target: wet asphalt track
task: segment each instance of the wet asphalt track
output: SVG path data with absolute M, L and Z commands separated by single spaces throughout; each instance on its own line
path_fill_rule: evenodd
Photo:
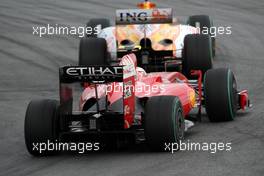
M 152 153 L 138 149 L 130 149 L 114 153 L 97 153 L 78 155 L 68 153 L 48 158 L 34 158 L 27 153 L 24 143 L 23 129 L 24 117 L 27 104 L 33 98 L 58 98 L 58 65 L 77 63 L 79 39 L 73 36 L 52 36 L 40 38 L 32 35 L 32 25 L 38 25 L 53 24 L 82 25 L 91 17 L 109 17 L 113 19 L 115 9 L 131 7 L 138 1 L 112 0 L 107 1 L 89 0 L 78 0 L 74 1 L 68 0 L 37 0 L 1 0 L 0 7 L 0 128 L 0 175 L 109 175 L 141 176 L 146 175 L 237 175 L 264 175 L 264 95 L 263 91 L 264 87 L 264 39 L 263 35 L 264 21 L 264 4 L 263 0 L 191 0 L 173 1 L 163 0 L 161 6 L 174 7 L 176 15 L 185 20 L 188 15 L 197 14 L 208 14 L 213 18 L 216 25 L 232 26 L 232 36 L 219 36 L 217 42 L 217 56 L 215 60 L 215 67 L 227 66 L 231 68 L 236 75 L 239 87 L 248 89 L 254 106 L 248 113 L 239 113 L 238 117 L 234 122 L 213 124 L 205 120 L 190 131 L 187 135 L 187 139 L 198 142 L 232 142 L 232 152 L 218 152 L 214 155 L 207 152 L 184 151 L 173 154 L 163 153 Z

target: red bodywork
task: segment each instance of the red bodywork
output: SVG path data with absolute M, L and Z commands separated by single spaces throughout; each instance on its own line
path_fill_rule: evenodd
M 124 65 L 124 74 L 123 83 L 112 83 L 108 85 L 102 84 L 97 86 L 98 98 L 100 98 L 107 95 L 108 100 L 111 104 L 124 97 L 124 106 L 125 128 L 129 128 L 132 124 L 134 119 L 135 111 L 135 97 L 142 98 L 157 96 L 176 96 L 180 99 L 183 109 L 184 116 L 188 114 L 194 106 L 196 102 L 195 94 L 195 90 L 188 84 L 188 79 L 182 74 L 178 72 L 163 72 L 147 73 L 141 68 L 137 67 L 136 62 L 136 57 L 134 54 L 130 54 L 123 57 L 119 65 Z M 80 107 L 81 110 L 87 100 L 91 99 L 96 97 L 95 88 L 91 86 L 86 86 L 83 92 L 81 98 Z
M 245 107 L 250 107 L 251 106 L 249 102 L 248 93 L 248 91 L 246 90 L 242 90 L 244 91 L 241 91 L 238 93 L 239 97 L 239 104 L 241 109 L 244 110 L 247 108 Z
M 131 54 L 123 56 L 120 63 L 123 67 L 123 82 L 116 82 L 108 84 L 101 84 L 97 85 L 97 93 L 98 99 L 103 97 L 107 97 L 107 101 L 112 104 L 123 98 L 124 126 L 125 130 L 133 124 L 135 115 L 142 115 L 140 114 L 135 114 L 135 98 L 146 98 L 156 96 L 177 96 L 180 100 L 183 108 L 183 112 L 184 116 L 188 115 L 191 110 L 196 106 L 199 108 L 197 113 L 201 114 L 202 102 L 203 97 L 202 86 L 202 72 L 199 70 L 195 70 L 191 72 L 192 75 L 197 76 L 197 80 L 195 84 L 190 84 L 188 80 L 182 73 L 178 72 L 162 72 L 146 73 L 143 68 L 137 67 L 136 58 L 135 54 Z M 84 86 L 84 90 L 81 97 L 80 106 L 81 111 L 84 105 L 88 100 L 92 98 L 96 98 L 95 86 L 88 85 Z M 238 92 L 239 100 L 238 104 L 240 109 L 244 110 L 249 104 L 247 89 L 242 91 Z

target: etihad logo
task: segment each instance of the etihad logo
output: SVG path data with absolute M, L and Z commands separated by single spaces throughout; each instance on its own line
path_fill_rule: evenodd
M 94 67 L 70 67 L 66 69 L 66 74 L 72 76 L 94 76 L 115 75 L 122 75 L 123 73 L 123 68 L 121 67 L 108 67 L 96 66 L 98 67 L 92 66 Z
M 60 83 L 69 83 L 80 82 L 100 84 L 114 82 L 122 82 L 123 80 L 123 66 L 65 66 L 60 68 Z

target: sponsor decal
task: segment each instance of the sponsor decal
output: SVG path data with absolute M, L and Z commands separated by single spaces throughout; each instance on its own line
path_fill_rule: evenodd
M 123 66 L 68 66 L 61 68 L 60 74 L 60 78 L 61 82 L 67 83 L 76 82 L 87 82 L 96 83 L 100 84 L 110 82 L 122 82 L 123 80 Z
M 107 74 L 114 75 L 122 75 L 123 71 L 122 67 L 69 67 L 71 68 L 67 68 L 66 71 L 67 74 L 73 76 L 81 76 L 98 75 L 109 75 Z
M 170 8 L 160 8 L 158 9 L 131 9 L 117 10 L 116 13 L 116 23 L 119 24 L 137 24 L 156 23 L 172 23 L 172 9 Z

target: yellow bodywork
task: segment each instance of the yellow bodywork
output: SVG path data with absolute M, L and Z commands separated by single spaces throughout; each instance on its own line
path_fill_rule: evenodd
M 153 50 L 159 51 L 162 50 L 174 50 L 175 52 L 176 48 L 177 50 L 175 42 L 180 33 L 180 26 L 176 24 L 143 24 L 137 25 L 139 24 L 135 25 L 118 25 L 116 28 L 116 37 L 118 42 L 118 46 L 122 47 L 121 42 L 121 41 L 125 40 L 129 40 L 132 41 L 135 46 L 139 45 L 140 44 L 140 40 L 144 38 L 145 37 L 150 39 L 151 41 Z M 173 41 L 173 43 L 168 45 L 167 43 L 167 45 L 162 42 L 165 39 L 169 39 Z

